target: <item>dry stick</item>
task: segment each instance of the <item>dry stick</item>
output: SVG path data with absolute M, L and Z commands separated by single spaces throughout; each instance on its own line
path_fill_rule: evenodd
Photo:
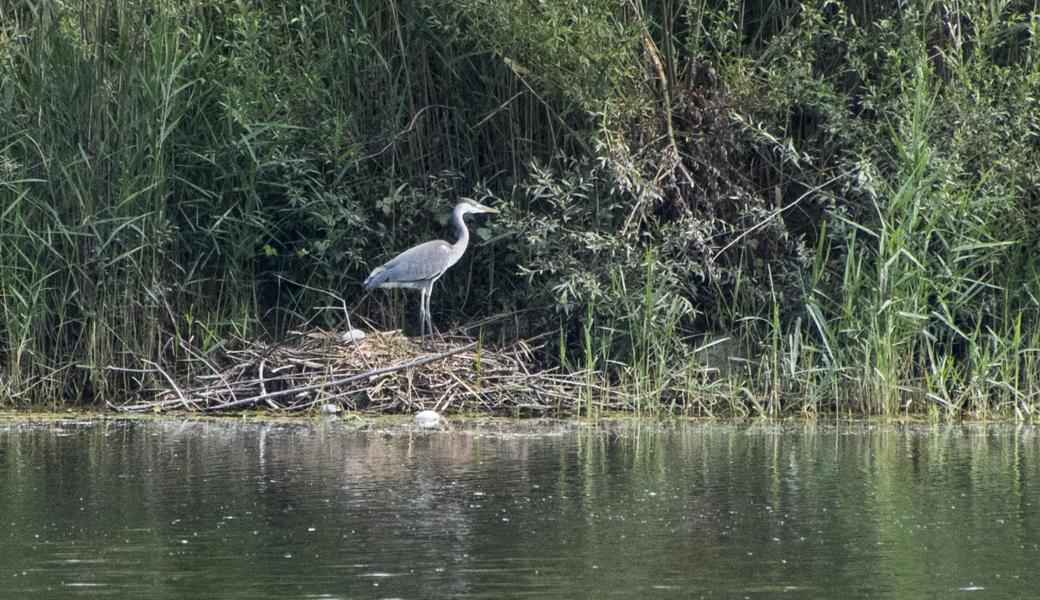
M 267 359 L 261 358 L 258 368 L 258 373 L 260 382 L 261 396 L 268 397 L 264 374 L 264 368 L 266 360 Z M 282 408 L 270 398 L 265 398 L 266 404 L 271 408 L 277 410 Z
M 177 400 L 163 401 L 141 405 L 136 405 L 129 407 L 115 407 L 119 410 L 129 411 L 136 410 L 145 410 L 154 408 L 156 406 L 160 406 L 182 404 L 187 408 L 188 404 L 184 395 L 169 376 L 165 372 L 160 369 L 155 368 L 151 369 L 138 369 L 122 367 L 118 367 L 110 365 L 107 369 L 113 371 L 135 373 L 145 373 L 154 374 L 157 370 L 166 377 L 179 397 Z M 154 365 L 156 364 L 146 360 L 144 362 Z
M 181 404 L 181 400 L 171 400 L 167 401 L 156 401 L 148 403 L 126 406 L 109 405 L 119 412 L 128 412 L 132 413 L 158 410 L 159 411 L 163 411 L 170 407 L 174 407 Z
M 421 110 L 416 111 L 409 124 L 406 128 L 396 133 L 384 147 L 373 153 L 357 158 L 353 164 L 358 164 L 363 161 L 377 157 L 389 150 L 396 144 L 400 138 L 414 130 L 417 121 L 424 112 L 432 108 L 452 109 L 449 105 L 435 104 L 424 106 Z M 341 177 L 337 177 L 333 185 L 334 186 L 339 183 Z
M 398 391 L 394 394 L 400 403 L 403 404 L 406 409 L 410 409 L 413 408 L 413 404 L 409 396 L 404 395 Z
M 504 102 L 499 106 L 491 111 L 483 118 L 470 129 L 477 129 L 507 107 L 511 102 L 524 93 L 522 91 L 515 94 Z
M 181 340 L 180 344 L 183 349 L 187 351 L 198 360 L 202 361 L 215 375 L 215 377 L 219 378 L 231 395 L 232 400 L 237 399 L 234 390 L 222 373 L 221 374 L 215 365 L 199 352 L 198 352 L 183 340 Z
M 164 377 L 170 384 L 180 400 L 185 409 L 190 408 L 189 402 L 179 387 L 166 371 L 161 368 L 158 364 L 148 360 L 144 360 L 143 362 L 150 365 Z
M 458 376 L 453 373 L 447 373 L 453 379 L 465 390 L 479 400 L 483 400 L 483 395 L 479 392 L 461 380 Z M 445 397 L 446 401 L 442 410 L 446 409 L 451 403 L 452 397 Z M 437 404 L 441 404 L 439 400 Z
M 347 330 L 348 333 L 354 330 L 348 309 L 344 300 L 328 291 L 315 288 L 309 288 L 317 291 L 326 293 L 341 301 L 341 307 L 327 306 L 316 307 L 316 310 L 333 309 L 341 308 L 343 312 Z M 350 341 L 367 368 L 372 367 L 360 346 L 357 339 L 352 336 Z M 336 342 L 343 341 L 341 336 Z
M 644 18 L 641 4 L 633 1 L 633 5 L 643 25 L 643 36 L 644 46 L 653 63 L 660 86 L 662 98 L 662 105 L 664 109 L 667 128 L 667 137 L 676 159 L 676 165 L 687 180 L 691 187 L 696 187 L 695 181 L 690 173 L 682 163 L 682 155 L 679 150 L 672 121 L 673 117 L 669 87 L 669 83 L 659 51 L 651 35 Z
M 671 95 L 669 89 L 669 83 L 659 51 L 647 26 L 641 0 L 630 0 L 630 4 L 642 24 L 643 42 L 644 48 L 652 63 L 660 86 L 661 104 L 664 114 L 668 144 L 672 151 L 676 168 L 686 179 L 692 190 L 696 188 L 696 183 L 692 175 L 683 163 L 683 156 L 677 144 L 674 128 Z M 641 194 L 625 222 L 624 227 L 626 232 L 637 215 L 642 216 L 639 212 L 646 196 Z M 655 176 L 655 183 L 659 180 Z
M 325 294 L 340 302 L 341 306 L 347 326 L 348 332 L 353 329 L 350 313 L 344 299 L 331 291 L 315 287 L 289 279 L 283 276 L 279 276 L 281 279 L 310 290 Z M 351 339 L 355 348 L 365 365 L 370 368 L 371 366 L 361 349 L 357 339 Z M 336 307 L 327 306 L 325 307 L 318 307 L 318 309 L 331 309 Z M 420 111 L 425 110 L 430 107 L 426 107 Z
M 357 353 L 365 364 L 366 368 L 371 368 L 371 364 L 369 362 L 356 338 L 351 335 L 351 341 Z M 345 319 L 347 323 L 348 334 L 354 330 L 351 322 L 350 315 L 345 302 L 341 297 L 340 300 Z
M 392 366 L 378 369 L 336 380 L 273 392 L 269 394 L 256 396 L 205 408 L 202 410 L 209 412 L 228 409 L 251 404 L 270 398 L 285 396 L 346 384 L 355 381 L 387 373 L 399 371 L 419 366 L 470 350 L 477 346 L 477 342 L 473 342 L 465 346 L 457 348 L 441 354 L 429 356 Z M 309 408 L 322 400 L 314 400 L 307 403 L 292 407 L 295 410 Z
M 554 110 L 548 102 L 541 97 L 527 81 L 526 78 L 530 73 L 528 69 L 524 67 L 510 57 L 504 57 L 503 61 L 511 70 L 517 78 L 539 102 L 541 102 L 547 113 L 556 118 L 559 123 L 573 135 L 573 140 L 585 150 L 591 153 L 593 151 L 586 142 L 579 136 L 577 131 L 567 123 L 565 119 Z
M 711 261 L 716 261 L 720 255 L 733 246 L 746 236 L 759 229 L 784 212 L 797 205 L 804 199 L 813 193 L 821 191 L 824 187 L 840 179 L 843 175 L 839 174 L 823 183 L 813 187 L 795 200 L 784 206 L 777 208 L 763 219 L 743 232 L 712 256 Z

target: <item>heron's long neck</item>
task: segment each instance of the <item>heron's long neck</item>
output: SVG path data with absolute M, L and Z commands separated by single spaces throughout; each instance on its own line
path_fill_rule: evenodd
M 469 232 L 463 218 L 463 212 L 460 210 L 455 210 L 453 214 L 453 221 L 458 231 L 458 239 L 452 248 L 454 254 L 458 257 L 464 253 L 468 245 L 469 239 Z

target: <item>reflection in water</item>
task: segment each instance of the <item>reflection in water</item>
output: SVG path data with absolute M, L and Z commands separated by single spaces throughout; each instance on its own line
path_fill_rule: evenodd
M 1040 582 L 1034 567 L 1040 541 L 1036 487 L 1040 457 L 1035 429 L 1015 426 L 622 425 L 602 428 L 539 427 L 512 433 L 478 430 L 425 433 L 352 431 L 341 423 L 261 424 L 159 420 L 135 422 L 0 423 L 0 584 L 4 596 L 275 597 L 409 598 L 434 597 L 677 597 L 919 598 L 971 593 L 999 597 L 1032 597 Z

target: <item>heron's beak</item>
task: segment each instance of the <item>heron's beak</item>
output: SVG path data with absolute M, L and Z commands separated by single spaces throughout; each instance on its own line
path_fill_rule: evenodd
M 462 197 L 459 199 L 472 205 L 469 211 L 471 213 L 484 213 L 495 214 L 500 212 L 499 210 L 482 204 L 471 198 L 467 197 Z

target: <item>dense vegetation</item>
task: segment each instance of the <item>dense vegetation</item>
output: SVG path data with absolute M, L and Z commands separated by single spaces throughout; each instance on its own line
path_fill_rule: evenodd
M 1040 402 L 1040 141 L 1040 14 L 1032 0 L 793 2 L 782 0 L 436 0 L 276 3 L 259 1 L 24 0 L 0 4 L 0 402 L 10 405 L 91 403 L 134 392 L 135 378 L 108 365 L 184 365 L 186 359 L 217 355 L 233 339 L 276 336 L 308 319 L 336 327 L 343 314 L 320 310 L 330 289 L 379 326 L 416 328 L 415 298 L 397 293 L 363 297 L 359 282 L 378 261 L 417 241 L 446 235 L 450 207 L 460 195 L 503 208 L 504 215 L 477 223 L 475 248 L 435 292 L 434 319 L 442 327 L 500 313 L 513 316 L 487 326 L 486 337 L 553 332 L 555 347 L 542 358 L 569 368 L 589 367 L 645 407 L 736 414 L 827 411 L 1034 414 Z

